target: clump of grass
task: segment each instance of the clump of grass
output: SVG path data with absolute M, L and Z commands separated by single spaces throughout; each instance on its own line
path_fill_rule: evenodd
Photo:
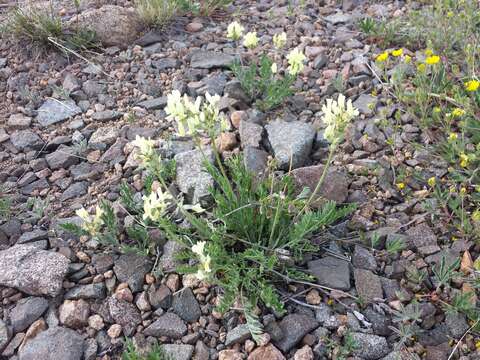
M 166 25 L 171 22 L 173 18 L 177 15 L 180 9 L 180 5 L 178 0 L 136 0 L 135 3 L 136 10 L 139 16 L 143 22 L 146 26 L 156 28 L 160 28 Z
M 54 10 L 52 3 L 47 7 L 43 8 L 34 5 L 24 6 L 18 6 L 12 9 L 2 30 L 4 34 L 8 34 L 13 36 L 18 39 L 25 40 L 41 48 L 54 47 L 60 44 L 64 49 L 77 50 L 92 48 L 97 46 L 96 33 L 90 29 L 78 28 L 66 29 L 61 18 Z

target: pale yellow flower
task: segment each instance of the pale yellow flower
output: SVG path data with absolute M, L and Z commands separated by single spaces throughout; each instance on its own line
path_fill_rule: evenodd
M 198 256 L 200 264 L 199 268 L 196 274 L 196 276 L 199 280 L 203 280 L 209 278 L 211 271 L 212 273 L 211 264 L 211 256 L 205 253 L 205 249 L 206 241 L 200 241 L 195 244 L 191 247 L 191 251 Z
M 458 135 L 457 134 L 452 132 L 452 134 L 451 132 L 448 138 L 449 141 L 452 142 L 458 139 Z
M 406 187 L 405 183 L 401 182 L 400 182 L 396 184 L 397 188 L 397 189 L 401 191 L 402 190 Z
M 303 70 L 304 64 L 303 64 L 306 58 L 304 54 L 296 48 L 295 48 L 287 55 L 287 59 L 289 64 L 289 68 L 288 70 L 291 75 L 295 76 Z
M 430 187 L 434 187 L 436 184 L 436 178 L 434 177 L 430 177 L 432 178 L 429 178 L 427 182 Z
M 276 74 L 277 72 L 277 64 L 275 63 L 273 63 L 271 67 L 271 70 L 272 74 Z
M 90 215 L 86 209 L 82 207 L 82 208 L 75 211 L 76 215 L 80 217 L 84 222 L 91 221 Z
M 275 46 L 275 47 L 279 48 L 279 49 L 284 47 L 287 41 L 287 34 L 284 32 L 280 33 L 282 34 L 274 34 L 273 37 L 273 42 Z
M 236 21 L 233 21 L 227 28 L 227 38 L 228 38 L 235 41 L 239 40 L 242 36 L 243 35 L 244 27 Z
M 144 210 L 143 219 L 145 220 L 158 221 L 165 216 L 168 207 L 173 199 L 169 192 L 163 192 L 160 186 L 157 191 L 153 191 L 147 196 L 143 196 L 144 203 L 143 206 Z
M 359 111 L 354 108 L 351 100 L 346 101 L 345 95 L 340 94 L 337 101 L 328 98 L 326 104 L 322 107 L 323 115 L 322 121 L 326 126 L 324 133 L 324 137 L 332 144 L 338 144 L 343 136 L 345 129 L 349 122 L 359 115 Z
M 258 38 L 256 32 L 248 32 L 246 35 L 245 33 L 243 45 L 248 48 L 251 49 L 252 49 L 258 46 L 259 39 Z
M 455 108 L 452 112 L 452 116 L 456 117 L 460 117 L 464 115 L 465 114 L 465 110 L 464 110 L 460 108 Z

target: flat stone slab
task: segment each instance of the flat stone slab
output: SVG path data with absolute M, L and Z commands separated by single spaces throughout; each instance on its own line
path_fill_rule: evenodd
M 346 291 L 350 290 L 350 268 L 348 262 L 331 256 L 326 256 L 326 257 L 309 262 L 308 267 L 310 271 L 317 279 L 318 284 L 335 289 Z
M 213 68 L 226 68 L 234 62 L 235 58 L 234 56 L 226 54 L 220 52 L 208 51 L 196 51 L 191 58 L 191 67 L 194 68 L 210 69 Z
M 0 285 L 8 287 L 12 287 L 31 295 L 46 295 L 54 297 L 58 295 L 62 288 L 62 282 L 67 272 L 70 261 L 64 256 L 56 252 L 41 250 L 33 246 L 27 245 L 16 245 L 8 249 L 0 252 Z
M 63 101 L 51 99 L 47 99 L 38 110 L 38 113 L 36 119 L 38 123 L 42 126 L 46 127 L 53 124 L 64 121 L 76 115 L 81 114 L 82 110 L 76 104 L 73 100 L 69 100 Z

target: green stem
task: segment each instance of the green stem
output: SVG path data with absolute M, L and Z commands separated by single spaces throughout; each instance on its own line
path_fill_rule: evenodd
M 297 218 L 302 214 L 304 213 L 316 196 L 325 180 L 326 176 L 335 152 L 337 147 L 337 143 L 333 143 L 331 146 L 329 154 L 325 165 L 321 176 L 313 192 L 298 214 L 296 215 L 296 219 Z

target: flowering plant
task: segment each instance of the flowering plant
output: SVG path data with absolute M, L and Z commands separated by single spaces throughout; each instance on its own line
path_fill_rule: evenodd
M 263 111 L 267 111 L 278 106 L 283 102 L 285 98 L 293 94 L 292 86 L 296 78 L 303 69 L 306 56 L 296 47 L 285 56 L 289 66 L 282 71 L 277 63 L 270 57 L 264 53 L 259 56 L 254 56 L 254 49 L 258 47 L 259 41 L 256 32 L 249 32 L 244 36 L 242 44 L 249 49 L 254 58 L 250 65 L 246 66 L 239 61 L 235 62 L 232 66 L 232 71 L 241 84 L 243 89 L 250 99 L 254 100 L 259 109 Z M 287 34 L 283 32 L 274 35 L 272 40 L 275 48 L 279 51 L 287 44 Z M 234 40 L 240 40 L 241 31 L 235 31 L 232 29 L 244 29 L 241 25 L 235 22 L 229 25 L 227 32 L 227 38 Z

